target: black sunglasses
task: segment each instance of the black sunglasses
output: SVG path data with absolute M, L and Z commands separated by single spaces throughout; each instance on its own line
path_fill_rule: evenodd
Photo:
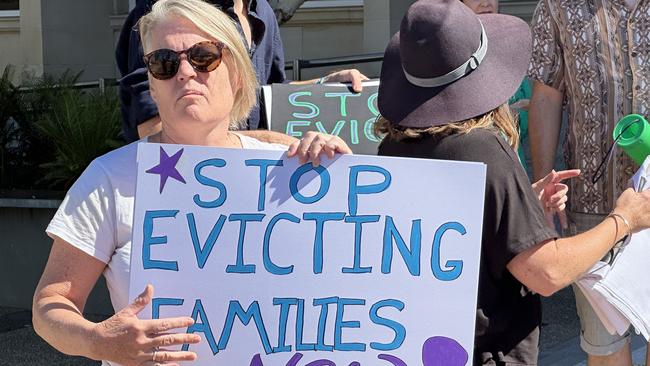
M 195 44 L 186 50 L 176 51 L 169 49 L 159 49 L 151 52 L 144 56 L 144 61 L 148 70 L 155 79 L 166 80 L 175 76 L 179 68 L 182 54 L 186 55 L 188 61 L 196 71 L 205 73 L 213 71 L 220 65 L 222 58 L 222 50 L 226 47 L 223 43 L 215 41 L 204 41 Z

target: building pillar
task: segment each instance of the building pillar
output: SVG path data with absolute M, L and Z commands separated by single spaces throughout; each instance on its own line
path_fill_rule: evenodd
M 83 71 L 81 80 L 96 80 L 100 78 L 106 78 L 115 77 L 114 58 L 114 49 L 108 45 L 113 44 L 110 22 L 110 16 L 113 10 L 112 0 L 62 0 L 56 1 L 42 0 L 44 64 L 44 72 L 57 75 L 69 69 L 75 72 Z
M 415 3 L 415 0 L 390 0 L 390 31 L 391 35 L 399 31 L 402 18 L 406 13 L 411 4 Z
M 399 26 L 402 18 L 408 8 L 415 0 L 364 0 L 364 24 L 363 53 L 383 53 L 391 37 L 399 30 Z M 380 72 L 380 63 L 375 63 L 369 66 L 369 74 L 378 76 Z
M 20 8 L 20 35 L 25 71 L 35 76 L 46 74 L 57 76 L 68 70 L 75 74 L 81 71 L 80 81 L 96 80 L 100 78 L 111 78 L 116 76 L 114 61 L 113 38 L 110 22 L 110 17 L 114 10 L 114 2 L 110 0 L 61 0 L 57 1 L 45 0 L 21 1 Z
M 363 53 L 372 53 L 383 52 L 391 36 L 390 29 L 390 0 L 364 0 L 364 22 Z
M 19 21 L 20 25 L 21 63 L 21 70 L 16 70 L 27 75 L 42 76 L 43 72 L 43 39 L 42 16 L 41 4 L 44 0 L 20 1 L 20 17 Z

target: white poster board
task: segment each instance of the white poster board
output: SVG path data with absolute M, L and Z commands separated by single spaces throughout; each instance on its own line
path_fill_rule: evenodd
M 149 282 L 154 285 L 154 302 L 139 315 L 144 318 L 192 316 L 197 322 L 186 331 L 200 334 L 202 343 L 187 347 L 200 355 L 195 365 L 293 366 L 364 365 L 470 365 L 473 346 L 486 166 L 476 163 L 345 155 L 324 161 L 319 169 L 288 158 L 283 151 L 239 150 L 149 143 L 139 145 L 137 186 L 131 263 L 130 300 L 136 297 Z

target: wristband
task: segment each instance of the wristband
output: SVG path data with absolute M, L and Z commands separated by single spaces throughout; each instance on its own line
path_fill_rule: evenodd
M 617 225 L 617 231 L 618 229 L 618 222 L 615 218 L 617 217 L 621 219 L 625 225 L 627 229 L 627 233 L 624 238 L 632 234 L 632 231 L 631 226 L 626 218 L 620 214 L 612 212 L 606 217 L 612 217 L 616 223 Z

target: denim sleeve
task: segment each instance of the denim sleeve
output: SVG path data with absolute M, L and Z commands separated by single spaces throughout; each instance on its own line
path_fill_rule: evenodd
M 143 59 L 143 53 L 137 26 L 138 21 L 150 8 L 153 1 L 145 1 L 136 5 L 127 18 L 122 29 L 115 52 L 117 65 L 122 76 L 120 80 L 119 91 L 123 124 L 122 133 L 128 143 L 139 139 L 136 126 L 158 115 L 158 110 L 149 93 L 149 82 Z
M 273 31 L 274 33 L 272 46 L 273 52 L 273 58 L 270 72 L 269 77 L 267 84 L 278 83 L 282 83 L 289 82 L 287 81 L 284 69 L 285 64 L 283 43 L 280 35 L 279 28 L 276 21 L 273 24 Z
M 139 139 L 137 128 L 138 125 L 158 115 L 158 109 L 150 95 L 149 86 L 149 82 L 147 76 L 147 72 L 145 68 L 139 68 L 123 77 L 120 81 L 119 93 L 121 102 L 121 109 L 123 121 L 123 134 L 128 143 Z

